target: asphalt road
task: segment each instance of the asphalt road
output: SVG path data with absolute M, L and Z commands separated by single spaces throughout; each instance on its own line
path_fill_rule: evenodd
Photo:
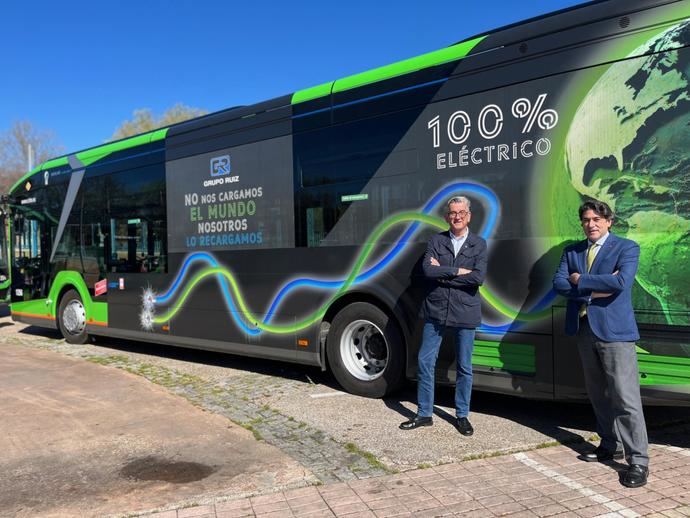
M 434 427 L 404 432 L 397 425 L 415 412 L 414 384 L 387 400 L 366 399 L 343 393 L 330 375 L 309 367 L 126 341 L 104 339 L 82 346 L 68 345 L 53 332 L 19 325 L 0 315 L 0 347 L 5 358 L 0 367 L 0 401 L 11 417 L 0 420 L 0 451 L 4 452 L 0 465 L 0 515 L 74 509 L 98 515 L 179 506 L 180 502 L 270 492 L 280 485 L 287 487 L 359 478 L 479 457 L 532 449 L 558 443 L 572 445 L 574 455 L 593 434 L 593 418 L 589 405 L 524 400 L 514 397 L 474 393 L 470 418 L 476 434 L 468 439 L 459 435 L 453 426 L 453 396 L 451 388 L 439 388 Z M 667 444 L 689 448 L 690 413 L 687 408 L 645 408 L 651 440 L 661 439 Z M 251 483 L 238 484 L 244 474 Z M 168 462 L 184 463 L 168 468 Z M 159 468 L 146 475 L 149 466 Z

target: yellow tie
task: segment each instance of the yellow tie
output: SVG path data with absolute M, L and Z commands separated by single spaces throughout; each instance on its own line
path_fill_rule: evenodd
M 590 271 L 596 255 L 595 250 L 600 244 L 594 243 L 589 246 L 586 258 L 587 268 L 588 274 Z M 579 314 L 580 317 L 584 317 L 587 313 L 587 304 L 583 303 L 580 309 Z
M 589 273 L 591 269 L 594 259 L 596 255 L 595 250 L 599 245 L 596 243 L 594 243 L 589 247 L 586 260 L 587 262 L 587 272 Z

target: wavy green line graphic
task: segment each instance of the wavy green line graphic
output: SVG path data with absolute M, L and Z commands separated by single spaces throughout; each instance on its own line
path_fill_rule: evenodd
M 276 325 L 264 323 L 252 312 L 248 308 L 239 288 L 236 278 L 228 269 L 217 267 L 207 268 L 197 273 L 191 280 L 172 308 L 164 314 L 153 319 L 153 323 L 160 324 L 170 321 L 181 309 L 186 299 L 197 284 L 209 276 L 221 275 L 227 279 L 240 312 L 244 313 L 251 322 L 257 329 L 276 334 L 288 334 L 308 327 L 323 317 L 331 303 L 335 300 L 352 285 L 381 236 L 392 227 L 398 224 L 413 221 L 418 221 L 440 229 L 445 229 L 446 223 L 442 219 L 414 212 L 402 212 L 380 223 L 374 230 L 363 247 L 349 275 L 340 288 L 318 309 L 301 320 L 292 324 L 280 324 Z
M 323 318 L 329 306 L 343 293 L 351 287 L 362 270 L 367 260 L 383 234 L 396 225 L 409 222 L 420 222 L 441 230 L 447 229 L 447 224 L 443 219 L 416 212 L 403 212 L 390 217 L 379 224 L 370 235 L 358 256 L 349 275 L 338 290 L 326 301 L 319 308 L 297 322 L 290 324 L 271 324 L 262 322 L 260 318 L 248 308 L 235 276 L 230 270 L 224 267 L 211 267 L 203 269 L 193 276 L 175 303 L 166 313 L 153 318 L 153 323 L 162 324 L 171 321 L 183 307 L 185 301 L 198 284 L 210 277 L 223 276 L 229 283 L 233 297 L 239 310 L 254 328 L 274 334 L 289 334 L 306 328 Z M 533 313 L 520 313 L 503 302 L 489 288 L 482 286 L 478 289 L 485 301 L 496 311 L 511 320 L 532 321 L 537 320 L 550 316 L 551 308 Z

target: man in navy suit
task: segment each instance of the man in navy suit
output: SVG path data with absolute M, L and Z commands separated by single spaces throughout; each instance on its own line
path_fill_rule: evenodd
M 470 200 L 463 196 L 456 196 L 447 201 L 446 219 L 450 230 L 431 236 L 423 262 L 423 271 L 430 284 L 430 291 L 425 300 L 422 311 L 425 321 L 422 342 L 418 357 L 418 411 L 416 416 L 400 425 L 402 430 L 410 430 L 422 426 L 431 426 L 434 400 L 435 366 L 441 342 L 446 331 L 452 331 L 456 342 L 456 428 L 462 435 L 470 436 L 475 432 L 468 419 L 473 377 L 472 358 L 475 330 L 481 323 L 481 311 L 479 289 L 485 278 L 488 257 L 486 241 L 470 232 L 468 226 L 471 219 Z
M 584 203 L 579 210 L 580 221 L 587 239 L 565 248 L 553 281 L 554 289 L 568 299 L 566 313 L 566 334 L 576 336 L 584 373 L 586 388 L 595 413 L 601 444 L 591 453 L 581 455 L 580 459 L 591 462 L 626 458 L 630 466 L 621 479 L 622 484 L 629 487 L 639 487 L 646 484 L 648 472 L 648 439 L 641 401 L 635 341 L 640 339 L 633 311 L 631 292 L 639 262 L 640 248 L 634 241 L 619 237 L 608 231 L 613 223 L 613 213 L 606 203 L 593 200 Z

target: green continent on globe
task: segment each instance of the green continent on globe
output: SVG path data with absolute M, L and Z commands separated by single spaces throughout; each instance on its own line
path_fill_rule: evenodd
M 566 139 L 566 161 L 572 185 L 581 195 L 605 201 L 612 207 L 616 215 L 615 231 L 637 241 L 641 246 L 640 266 L 636 280 L 648 296 L 636 297 L 635 304 L 638 309 L 662 309 L 664 322 L 678 324 L 689 324 L 690 291 L 687 286 L 690 275 L 690 107 L 690 51 L 680 48 L 690 44 L 690 22 L 686 21 L 667 29 L 634 51 L 631 56 L 649 55 L 612 64 L 587 94 L 576 113 Z

